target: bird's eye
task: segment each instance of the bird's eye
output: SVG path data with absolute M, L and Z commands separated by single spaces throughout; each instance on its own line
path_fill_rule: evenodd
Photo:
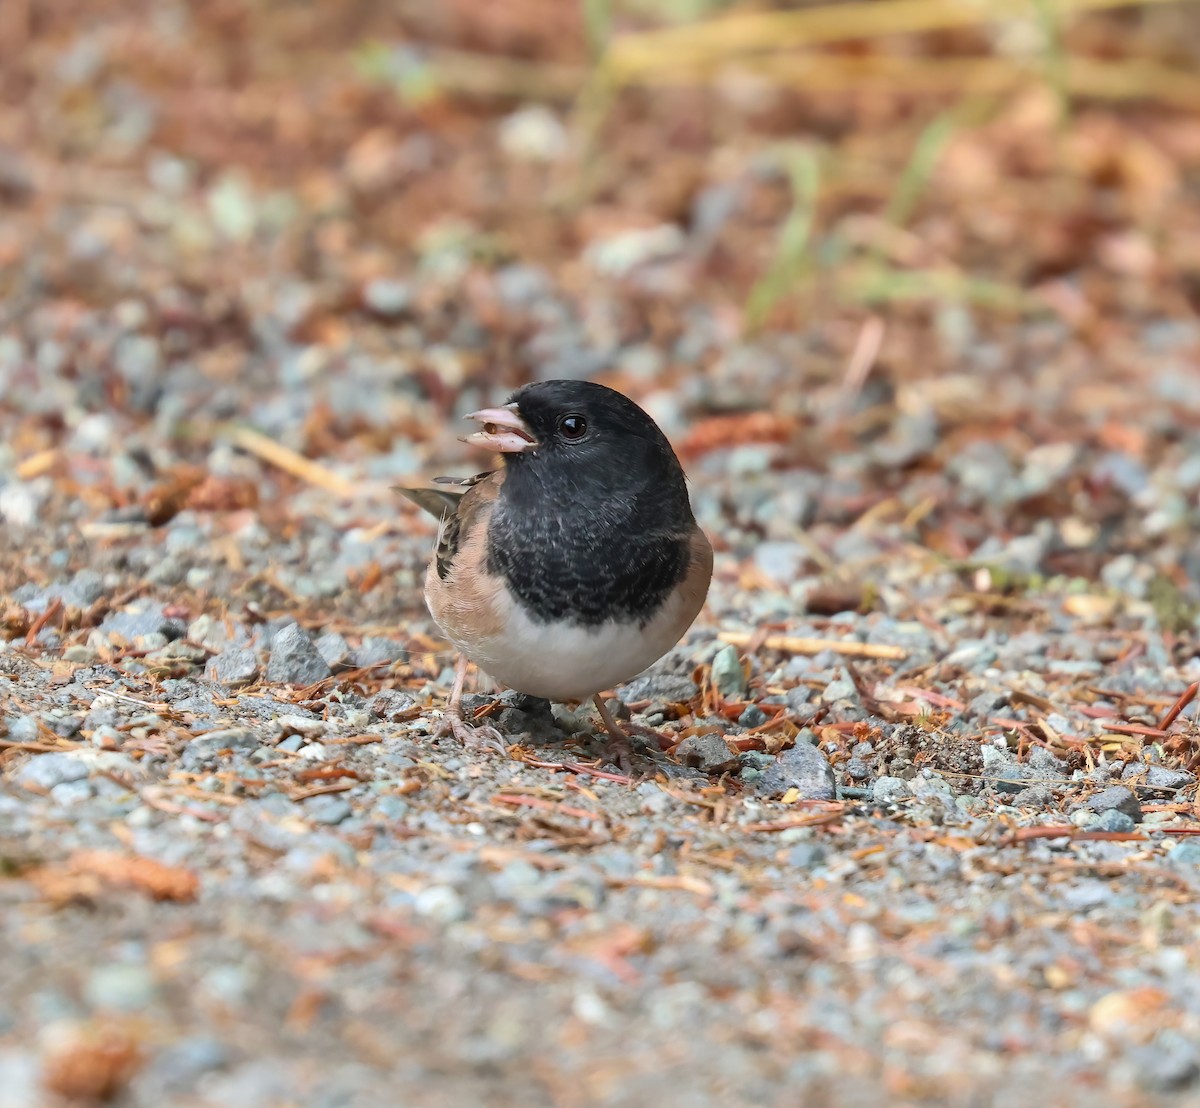
M 570 441 L 576 441 L 582 438 L 587 432 L 587 421 L 581 416 L 572 414 L 564 416 L 558 421 L 558 430 L 564 438 Z

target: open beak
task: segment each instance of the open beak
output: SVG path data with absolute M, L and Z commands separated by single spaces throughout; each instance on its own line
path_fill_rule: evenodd
M 483 409 L 469 414 L 465 418 L 473 420 L 480 424 L 480 429 L 461 439 L 466 443 L 487 448 L 498 453 L 522 453 L 535 450 L 539 444 L 517 411 L 515 403 L 500 407 Z

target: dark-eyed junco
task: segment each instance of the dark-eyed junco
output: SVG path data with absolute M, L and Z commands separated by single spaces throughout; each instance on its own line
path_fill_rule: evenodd
M 555 380 L 524 386 L 505 405 L 470 414 L 481 428 L 463 440 L 501 453 L 503 467 L 457 483 L 459 488 L 399 490 L 442 521 L 435 556 L 426 575 L 425 597 L 434 619 L 459 652 L 455 683 L 442 723 L 462 741 L 480 735 L 462 719 L 461 699 L 468 660 L 499 682 L 525 694 L 569 704 L 592 697 L 612 741 L 609 752 L 628 770 L 629 742 L 598 693 L 630 679 L 655 662 L 680 639 L 704 605 L 712 570 L 712 548 L 693 517 L 681 464 L 658 426 L 637 404 L 612 389 L 590 382 Z

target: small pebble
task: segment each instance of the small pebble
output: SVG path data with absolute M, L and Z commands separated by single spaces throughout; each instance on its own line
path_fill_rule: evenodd
M 836 786 L 834 772 L 827 758 L 813 743 L 806 741 L 803 731 L 794 746 L 780 753 L 757 784 L 756 790 L 759 795 L 779 797 L 795 788 L 800 799 L 833 799 Z
M 269 682 L 302 686 L 311 685 L 328 677 L 332 674 L 328 663 L 321 657 L 308 634 L 298 624 L 292 623 L 279 630 L 272 641 L 269 659 L 265 677 Z
M 60 753 L 45 753 L 34 757 L 17 771 L 16 779 L 19 784 L 47 791 L 65 783 L 83 780 L 89 776 L 88 766 L 80 759 L 72 754 Z
M 713 684 L 717 692 L 726 699 L 738 700 L 744 698 L 747 692 L 747 683 L 741 660 L 736 647 L 728 644 L 718 652 L 713 659 L 711 666 Z
M 1113 810 L 1123 813 L 1136 822 L 1140 822 L 1142 815 L 1141 803 L 1133 792 L 1123 786 L 1112 786 L 1092 796 L 1085 801 L 1085 807 L 1094 812 Z
M 875 781 L 872 787 L 872 797 L 875 803 L 883 805 L 890 805 L 913 797 L 914 793 L 907 780 L 891 776 L 882 776 Z

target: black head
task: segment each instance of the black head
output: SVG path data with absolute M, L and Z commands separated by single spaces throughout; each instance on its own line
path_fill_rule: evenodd
M 505 406 L 475 413 L 470 417 L 482 423 L 482 429 L 466 440 L 501 452 L 507 467 L 504 495 L 560 502 L 583 498 L 621 503 L 627 511 L 665 511 L 668 525 L 677 523 L 681 512 L 690 515 L 683 472 L 669 442 L 652 419 L 637 404 L 619 392 L 589 381 L 554 380 L 527 385 L 513 394 Z

